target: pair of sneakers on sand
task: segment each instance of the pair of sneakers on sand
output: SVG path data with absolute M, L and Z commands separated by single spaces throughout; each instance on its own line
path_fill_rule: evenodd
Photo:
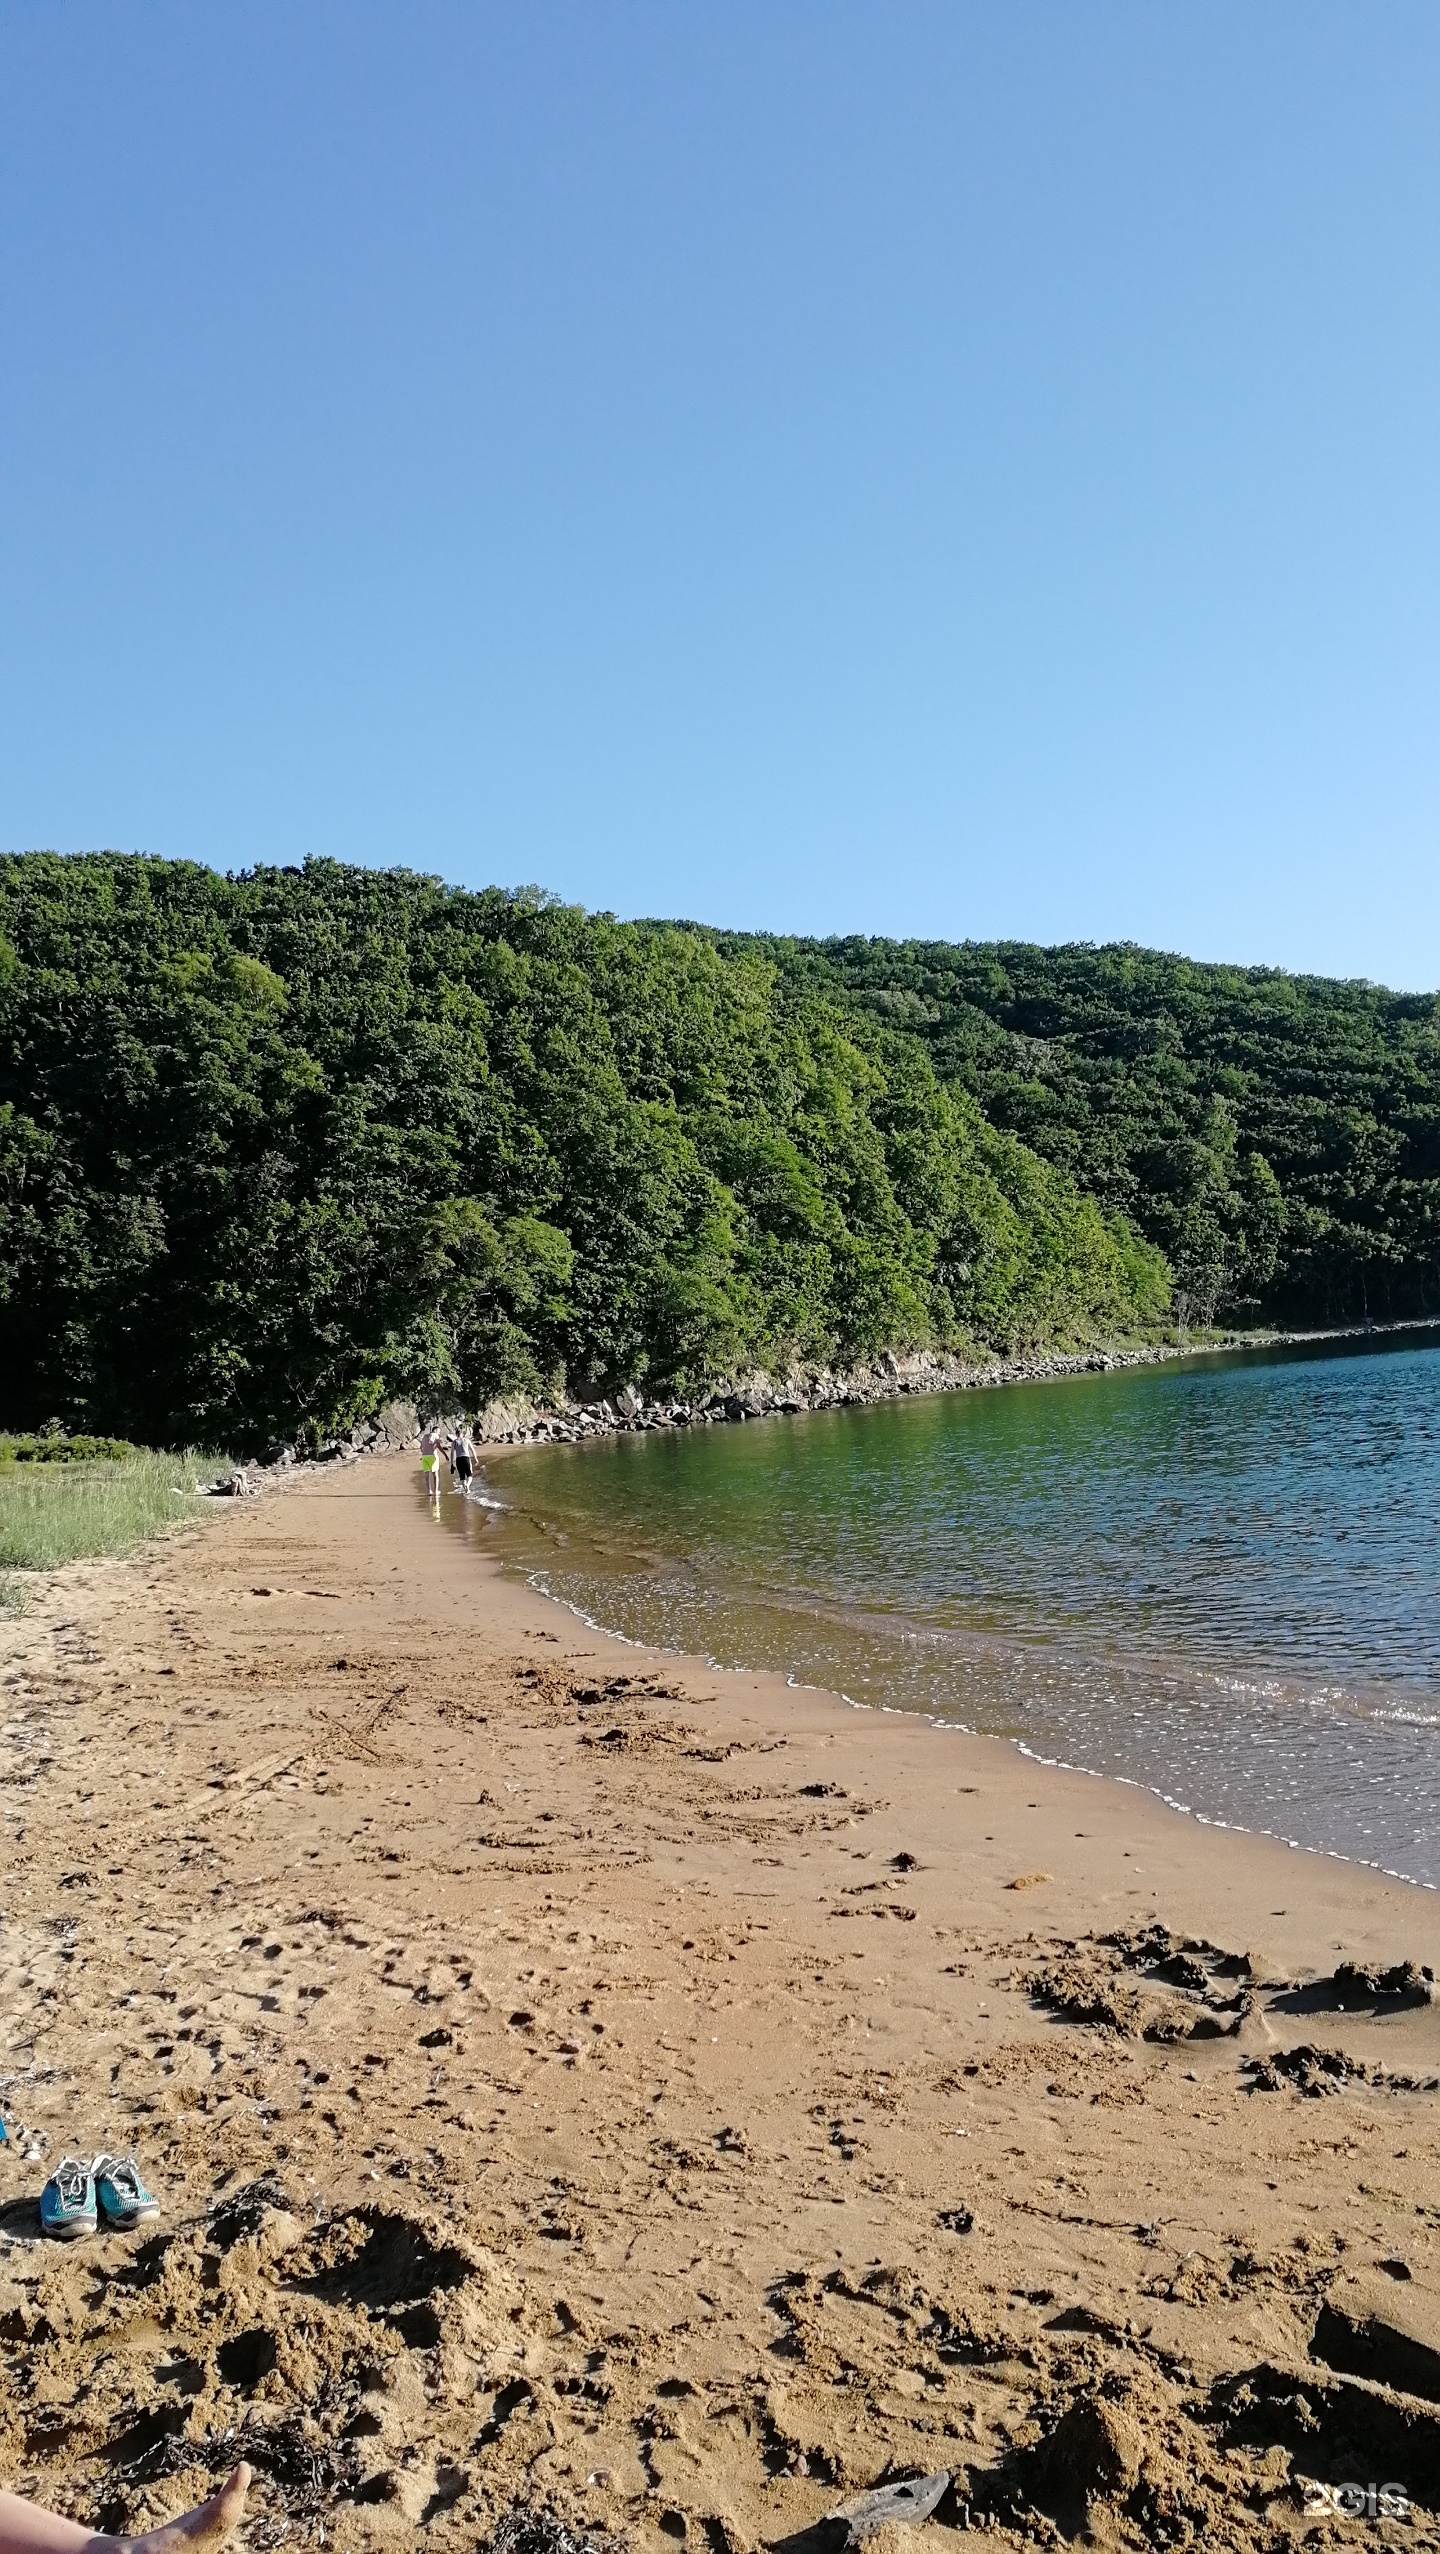
M 159 2215 L 159 2202 L 144 2184 L 134 2154 L 122 2157 L 101 2153 L 87 2163 L 72 2157 L 62 2157 L 44 2186 L 39 2204 L 43 2233 L 66 2241 L 96 2234 L 102 2215 L 109 2230 L 125 2231 Z

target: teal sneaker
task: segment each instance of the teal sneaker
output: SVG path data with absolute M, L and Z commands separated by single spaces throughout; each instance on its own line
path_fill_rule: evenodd
M 92 2168 L 95 2197 L 99 2208 L 111 2227 L 126 2229 L 159 2215 L 159 2200 L 144 2186 L 134 2154 L 122 2158 L 102 2154 L 95 2158 Z
M 40 2200 L 41 2229 L 46 2235 L 59 2240 L 73 2240 L 95 2234 L 97 2227 L 97 2207 L 95 2181 L 91 2167 L 73 2158 L 63 2157 L 44 2186 Z

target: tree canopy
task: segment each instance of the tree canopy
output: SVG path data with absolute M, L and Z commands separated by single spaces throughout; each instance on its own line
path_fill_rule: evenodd
M 855 1011 L 920 1039 L 942 1081 L 1163 1249 L 1190 1315 L 1327 1320 L 1412 1315 L 1440 1310 L 1440 1002 L 1432 995 L 1399 995 L 1370 984 L 1195 962 L 1126 944 L 1101 947 L 842 939 L 774 940 L 721 935 L 716 945 L 735 954 L 762 950 L 794 987 L 848 1001 Z
M 684 1392 L 747 1367 L 860 1360 L 913 1346 L 1073 1345 L 1157 1325 L 1169 1305 L 1166 1259 L 1085 1165 L 1010 1125 L 964 1054 L 905 1013 L 903 984 L 855 985 L 832 954 L 584 913 L 535 891 L 468 893 L 404 870 L 370 872 L 327 861 L 231 876 L 138 855 L 0 858 L 0 1365 L 11 1426 L 63 1422 L 154 1442 L 230 1442 L 339 1429 L 396 1395 L 475 1406 L 497 1391 L 598 1391 L 628 1380 Z

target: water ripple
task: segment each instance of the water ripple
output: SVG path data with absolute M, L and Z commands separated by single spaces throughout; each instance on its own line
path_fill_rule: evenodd
M 907 1709 L 1012 1737 L 1038 1757 L 1137 1782 L 1210 1822 L 1262 1830 L 1435 1884 L 1440 1876 L 1440 1512 L 1440 1348 L 1386 1342 L 1359 1349 L 1265 1353 L 729 1428 L 618 1439 L 577 1449 L 536 1449 L 505 1467 L 511 1511 L 483 1528 L 509 1557 L 598 1624 L 726 1664 L 771 1665 L 875 1707 Z

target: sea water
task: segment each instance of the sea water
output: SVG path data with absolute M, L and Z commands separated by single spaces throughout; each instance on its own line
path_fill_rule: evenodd
M 1440 1883 L 1440 1350 L 1421 1334 L 1301 1350 L 1262 1351 L 819 1413 L 533 1449 L 495 1466 L 490 1486 L 506 1509 L 464 1520 L 492 1551 L 590 1620 L 635 1639 L 840 1690 L 858 1704 L 920 1713 L 1015 1740 L 1035 1755 L 1146 1786 L 1192 1814 Z

